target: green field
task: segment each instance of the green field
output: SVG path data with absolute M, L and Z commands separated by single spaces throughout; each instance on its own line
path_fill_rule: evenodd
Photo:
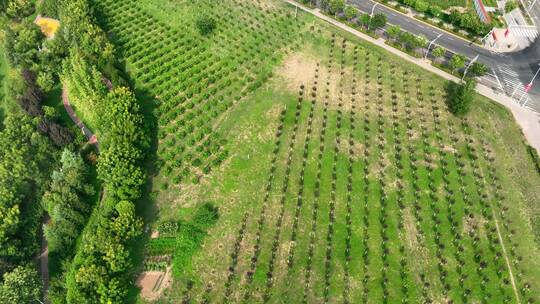
M 508 111 L 478 95 L 471 114 L 463 120 L 450 115 L 444 104 L 447 82 L 303 14 L 294 19 L 292 8 L 273 0 L 177 1 L 168 0 L 96 1 L 100 21 L 124 57 L 127 71 L 142 102 L 154 106 L 157 121 L 156 164 L 150 195 L 157 207 L 153 228 L 165 221 L 181 221 L 178 234 L 160 237 L 149 246 L 149 255 L 171 255 L 175 272 L 174 283 L 162 297 L 163 303 L 193 302 L 350 303 L 444 303 L 511 303 L 540 300 L 539 236 L 533 232 L 539 216 L 540 180 L 529 158 L 519 130 Z M 189 224 L 195 210 L 209 201 L 219 208 L 219 219 L 205 231 Z M 216 19 L 216 30 L 208 37 L 201 36 L 193 24 L 199 14 L 209 14 Z M 185 235 L 188 227 L 196 232 L 194 236 Z

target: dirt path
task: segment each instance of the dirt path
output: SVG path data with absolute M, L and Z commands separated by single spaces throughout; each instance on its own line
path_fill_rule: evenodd
M 507 96 L 494 91 L 490 88 L 479 83 L 476 88 L 478 93 L 493 100 L 509 109 L 513 115 L 518 124 L 521 128 L 529 144 L 533 147 L 540 153 L 540 126 L 540 118 L 539 114 L 520 106 L 514 102 Z M 415 58 L 392 47 L 386 44 L 383 38 L 376 39 L 331 18 L 323 14 L 317 9 L 313 10 L 291 0 L 284 0 L 288 3 L 311 14 L 358 37 L 382 48 L 395 55 L 421 67 L 443 78 L 457 83 L 460 79 L 441 70 L 433 66 L 426 60 Z
M 48 297 L 49 279 L 49 274 L 48 263 L 49 259 L 48 254 L 49 254 L 48 247 L 48 243 L 43 231 L 44 225 L 48 223 L 49 219 L 49 215 L 45 215 L 42 222 L 41 237 L 41 246 L 40 255 L 38 256 L 40 273 L 43 284 L 43 295 L 44 303 L 49 303 Z
M 521 304 L 520 299 L 511 266 L 501 234 L 497 218 L 494 210 L 492 210 L 492 213 L 494 220 L 499 241 L 501 245 L 503 253 L 507 266 L 509 272 L 511 283 L 512 284 L 516 299 L 518 304 Z
M 91 131 L 91 130 L 87 128 L 83 122 L 78 118 L 71 105 L 69 101 L 68 94 L 68 90 L 66 85 L 64 83 L 62 91 L 62 99 L 64 107 L 72 120 L 82 131 L 88 140 L 88 143 L 95 145 L 98 149 L 99 151 L 99 146 L 97 138 Z

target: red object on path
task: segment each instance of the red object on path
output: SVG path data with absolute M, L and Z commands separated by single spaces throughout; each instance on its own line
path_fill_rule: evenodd
M 525 87 L 525 92 L 528 92 L 532 87 L 532 83 L 528 83 Z
M 492 35 L 495 41 L 497 40 L 497 37 L 495 31 L 492 31 Z
M 507 37 L 509 33 L 510 33 L 509 28 L 507 28 L 504 34 L 505 37 Z

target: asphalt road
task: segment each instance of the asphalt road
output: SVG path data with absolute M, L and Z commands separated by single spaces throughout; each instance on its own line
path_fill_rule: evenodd
M 516 85 L 528 84 L 539 67 L 540 59 L 540 39 L 538 39 L 530 46 L 522 51 L 504 54 L 492 52 L 452 35 L 446 32 L 412 18 L 399 13 L 383 5 L 379 4 L 375 7 L 374 13 L 384 13 L 387 17 L 389 24 L 398 25 L 404 30 L 416 34 L 422 34 L 429 40 L 436 38 L 440 33 L 444 34 L 435 42 L 454 53 L 458 53 L 466 56 L 472 58 L 479 54 L 478 61 L 484 63 L 492 70 L 491 73 L 496 75 L 507 93 L 511 95 Z M 540 113 L 540 77 L 536 79 L 535 84 L 529 92 L 531 101 L 526 105 Z M 375 3 L 369 0 L 347 0 L 348 3 L 355 6 L 363 12 L 371 13 L 373 7 Z M 538 26 L 540 26 L 540 0 L 533 8 L 530 13 Z M 492 77 L 492 86 L 497 87 L 495 77 Z

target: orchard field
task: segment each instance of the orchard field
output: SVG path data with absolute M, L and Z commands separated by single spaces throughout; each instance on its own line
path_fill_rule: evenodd
M 157 207 L 153 226 L 186 218 L 209 201 L 219 209 L 219 218 L 186 247 L 184 224 L 174 233 L 158 238 L 160 244 L 148 251 L 171 254 L 175 281 L 160 301 L 164 303 L 192 302 L 369 303 L 536 303 L 540 301 L 539 223 L 540 179 L 528 157 L 522 135 L 507 110 L 478 95 L 471 113 L 464 118 L 453 117 L 446 109 L 445 98 L 450 84 L 358 39 L 337 31 L 303 13 L 294 18 L 294 9 L 279 1 L 108 0 L 95 2 L 99 20 L 125 60 L 126 68 L 141 101 L 152 107 L 157 121 L 155 170 L 149 195 Z M 214 33 L 202 37 L 193 24 L 199 14 L 211 15 L 217 21 Z

